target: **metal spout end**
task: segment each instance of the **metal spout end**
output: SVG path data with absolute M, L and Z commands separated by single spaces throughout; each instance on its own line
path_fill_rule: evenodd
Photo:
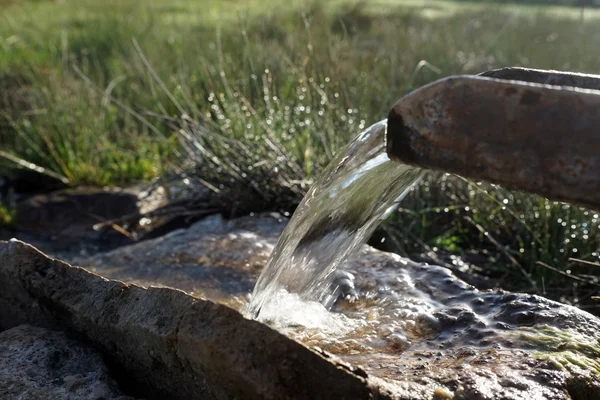
M 392 108 L 388 115 L 387 122 L 387 128 L 385 137 L 387 153 L 389 158 L 395 161 L 400 161 L 410 165 L 418 163 L 418 158 L 410 145 L 410 141 L 408 137 L 410 128 L 404 125 L 404 121 L 401 115 L 397 113 L 395 108 Z
M 502 185 L 509 189 L 529 191 L 554 200 L 569 202 L 600 210 L 600 90 L 600 76 L 511 68 L 487 72 L 479 76 L 456 76 L 442 79 L 410 93 L 398 101 L 389 113 L 386 135 L 387 152 L 390 159 L 424 168 L 454 173 L 475 180 L 483 180 Z

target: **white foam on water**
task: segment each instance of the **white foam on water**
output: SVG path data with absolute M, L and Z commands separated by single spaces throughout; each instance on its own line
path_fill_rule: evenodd
M 316 329 L 321 332 L 335 336 L 343 335 L 354 330 L 360 325 L 359 321 L 351 319 L 341 314 L 328 311 L 326 307 L 319 302 L 302 300 L 298 294 L 290 293 L 283 289 L 271 294 L 269 301 L 265 303 L 260 313 L 258 320 L 267 324 L 281 331 L 294 330 L 301 328 L 309 330 Z

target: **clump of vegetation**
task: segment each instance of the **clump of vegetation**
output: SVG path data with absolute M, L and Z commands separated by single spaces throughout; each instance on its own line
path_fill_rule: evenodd
M 0 148 L 66 179 L 70 184 L 119 185 L 174 174 L 183 182 L 184 196 L 201 186 L 214 194 L 211 207 L 230 216 L 265 210 L 291 213 L 315 177 L 341 147 L 364 128 L 384 117 L 393 103 L 408 91 L 446 75 L 475 73 L 501 66 L 514 65 L 595 73 L 600 67 L 595 50 L 600 36 L 599 11 L 594 9 L 525 7 L 440 1 L 434 2 L 368 3 L 345 0 L 299 7 L 274 1 L 258 2 L 247 8 L 246 2 L 169 2 L 165 0 L 105 2 L 89 0 L 82 2 L 20 2 L 4 8 L 0 30 Z M 462 274 L 476 273 L 494 285 L 539 293 L 588 307 L 597 307 L 590 297 L 597 289 L 599 251 L 598 215 L 587 210 L 441 174 L 432 174 L 403 203 L 403 208 L 384 227 L 387 248 L 408 255 L 425 253 Z
M 598 259 L 600 253 L 599 216 L 597 212 L 519 192 L 510 192 L 496 185 L 472 182 L 447 174 L 434 174 L 415 190 L 402 204 L 402 210 L 386 225 L 386 233 L 392 243 L 389 248 L 401 249 L 404 254 L 425 253 L 428 259 L 449 267 L 467 279 L 477 276 L 482 279 L 471 280 L 480 286 L 512 288 L 544 295 L 594 311 L 597 303 L 592 297 L 599 292 Z
M 10 194 L 4 196 L 0 196 L 0 228 L 11 228 L 15 226 L 16 220 L 16 212 L 14 202 L 14 200 Z
M 516 342 L 528 348 L 537 350 L 533 355 L 538 358 L 547 359 L 554 363 L 558 369 L 565 369 L 569 370 L 573 367 L 588 371 L 592 376 L 596 377 L 600 376 L 600 364 L 599 360 L 600 352 L 600 341 L 590 342 L 590 340 L 568 331 L 562 331 L 552 327 L 545 327 L 540 330 L 525 333 L 521 333 Z
M 12 227 L 15 221 L 14 220 L 14 213 L 8 207 L 1 204 L 0 205 L 0 227 Z

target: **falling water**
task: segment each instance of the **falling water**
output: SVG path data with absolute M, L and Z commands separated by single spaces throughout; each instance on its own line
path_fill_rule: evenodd
M 384 140 L 387 122 L 383 120 L 369 127 L 354 139 L 329 165 L 301 202 L 280 238 L 266 267 L 259 278 L 246 311 L 249 316 L 255 318 L 263 317 L 264 309 L 277 308 L 282 293 L 293 294 L 299 300 L 306 302 L 318 302 L 330 308 L 339 290 L 334 279 L 336 268 L 355 254 L 371 235 L 377 226 L 397 205 L 424 173 L 418 168 L 390 161 L 386 154 Z

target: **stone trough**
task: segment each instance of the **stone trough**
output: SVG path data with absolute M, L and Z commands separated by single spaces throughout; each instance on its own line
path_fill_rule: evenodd
M 345 266 L 356 278 L 357 302 L 341 302 L 319 322 L 287 325 L 277 321 L 258 322 L 244 318 L 240 311 L 286 220 L 271 214 L 226 221 L 214 216 L 160 238 L 142 242 L 92 257 L 67 260 L 79 268 L 49 257 L 21 241 L 0 242 L 0 376 L 0 398 L 113 399 L 137 398 L 158 399 L 451 399 L 600 399 L 600 320 L 586 312 L 532 295 L 477 290 L 456 278 L 448 269 L 416 263 L 366 247 L 358 260 Z

